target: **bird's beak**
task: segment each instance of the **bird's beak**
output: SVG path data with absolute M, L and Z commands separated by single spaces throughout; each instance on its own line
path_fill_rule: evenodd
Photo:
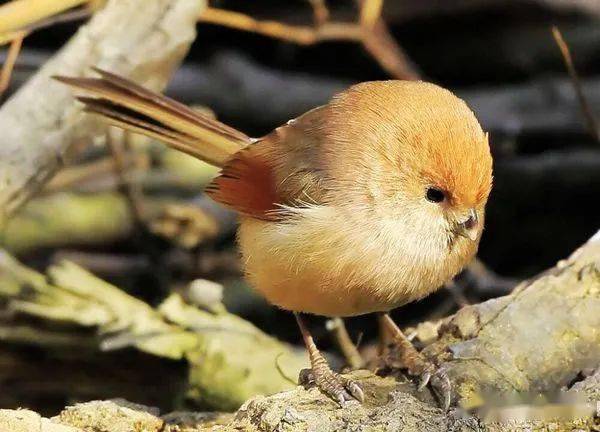
M 464 237 L 469 239 L 475 242 L 477 239 L 479 230 L 478 229 L 478 225 L 479 223 L 477 213 L 475 209 L 469 209 L 468 213 L 466 218 L 458 223 L 457 228 L 457 234 Z

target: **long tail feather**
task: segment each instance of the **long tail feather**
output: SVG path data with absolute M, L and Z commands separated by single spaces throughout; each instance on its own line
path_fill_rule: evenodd
M 253 140 L 239 131 L 195 111 L 186 106 L 167 97 L 150 91 L 124 78 L 99 69 L 95 69 L 101 78 L 77 78 L 57 76 L 56 79 L 81 91 L 89 96 L 77 98 L 86 105 L 86 111 L 101 115 L 110 123 L 118 127 L 158 139 L 170 146 L 214 165 L 221 167 L 236 153 Z

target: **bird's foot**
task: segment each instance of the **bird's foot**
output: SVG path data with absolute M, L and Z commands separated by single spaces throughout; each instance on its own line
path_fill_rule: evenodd
M 300 374 L 299 381 L 301 385 L 310 384 L 315 385 L 321 392 L 330 397 L 343 407 L 351 401 L 356 400 L 362 403 L 364 400 L 364 394 L 361 388 L 356 382 L 334 372 L 331 369 L 325 358 L 317 348 L 309 331 L 303 319 L 299 313 L 294 313 L 304 340 L 309 356 L 311 368 L 302 370 Z
M 391 340 L 386 353 L 382 357 L 382 368 L 405 371 L 409 375 L 413 377 L 418 377 L 419 381 L 417 390 L 421 391 L 429 384 L 434 393 L 437 397 L 444 410 L 448 410 L 451 402 L 452 388 L 450 380 L 445 370 L 437 367 L 417 350 L 387 314 L 380 315 L 382 327 L 388 331 L 391 337 Z
M 444 410 L 448 410 L 451 402 L 452 387 L 448 376 L 444 369 L 436 367 L 433 363 L 428 360 L 411 345 L 413 351 L 408 354 L 404 351 L 405 347 L 399 347 L 392 344 L 387 354 L 382 357 L 383 367 L 387 369 L 404 371 L 410 376 L 418 379 L 417 391 L 422 391 L 428 384 L 439 400 Z
M 323 393 L 337 402 L 342 408 L 348 403 L 355 400 L 362 403 L 364 400 L 364 394 L 361 388 L 356 382 L 337 373 L 332 371 L 327 364 L 324 363 L 315 365 L 312 369 L 304 369 L 300 372 L 299 383 L 302 385 L 314 385 Z

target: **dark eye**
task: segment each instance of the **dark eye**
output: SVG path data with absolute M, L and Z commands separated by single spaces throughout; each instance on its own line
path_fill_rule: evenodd
M 445 192 L 441 190 L 436 188 L 431 187 L 426 190 L 426 199 L 431 202 L 435 203 L 439 203 L 443 202 L 446 198 Z

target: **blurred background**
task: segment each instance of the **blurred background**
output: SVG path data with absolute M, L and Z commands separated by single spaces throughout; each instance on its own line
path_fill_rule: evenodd
M 359 81 L 393 79 L 423 79 L 448 87 L 467 101 L 489 134 L 494 158 L 494 187 L 488 207 L 486 226 L 478 261 L 446 289 L 393 313 L 402 327 L 446 316 L 462 305 L 506 294 L 520 281 L 533 276 L 565 257 L 598 229 L 597 202 L 600 189 L 600 143 L 586 119 L 551 28 L 557 25 L 570 49 L 585 98 L 597 118 L 600 113 L 600 2 L 592 0 L 387 0 L 373 20 L 372 34 L 358 37 L 355 28 L 361 17 L 360 2 L 304 0 L 276 1 L 211 0 L 209 12 L 199 17 L 196 40 L 165 92 L 253 136 L 261 136 L 281 124 L 326 101 L 339 90 Z M 84 148 L 46 186 L 45 190 L 18 213 L 6 229 L 2 245 L 26 267 L 43 273 L 48 266 L 68 259 L 151 306 L 157 306 L 173 292 L 183 293 L 192 304 L 196 278 L 221 284 L 200 289 L 221 298 L 228 311 L 249 320 L 266 333 L 293 344 L 301 343 L 292 315 L 268 306 L 244 283 L 235 246 L 235 218 L 200 193 L 215 171 L 155 144 L 131 137 L 122 172 L 106 169 L 112 156 L 101 143 Z M 0 314 L 0 407 L 27 406 L 52 415 L 69 402 L 99 398 L 121 397 L 171 410 L 182 407 L 229 408 L 189 392 L 190 358 L 170 359 L 123 343 L 107 350 L 95 328 L 81 329 L 67 322 L 53 322 L 5 307 Z M 86 21 L 86 12 L 34 31 L 23 40 L 4 100 L 21 87 Z M 348 332 L 368 359 L 377 336 L 374 317 L 347 319 Z M 320 345 L 343 363 L 324 320 L 316 317 L 311 324 Z M 138 220 L 127 186 L 132 188 L 151 216 Z M 10 305 L 9 281 L 0 269 L 0 286 L 4 283 L 4 306 Z M 8 50 L 4 46 L 0 62 L 5 63 Z M 43 344 L 35 335 L 46 334 Z

